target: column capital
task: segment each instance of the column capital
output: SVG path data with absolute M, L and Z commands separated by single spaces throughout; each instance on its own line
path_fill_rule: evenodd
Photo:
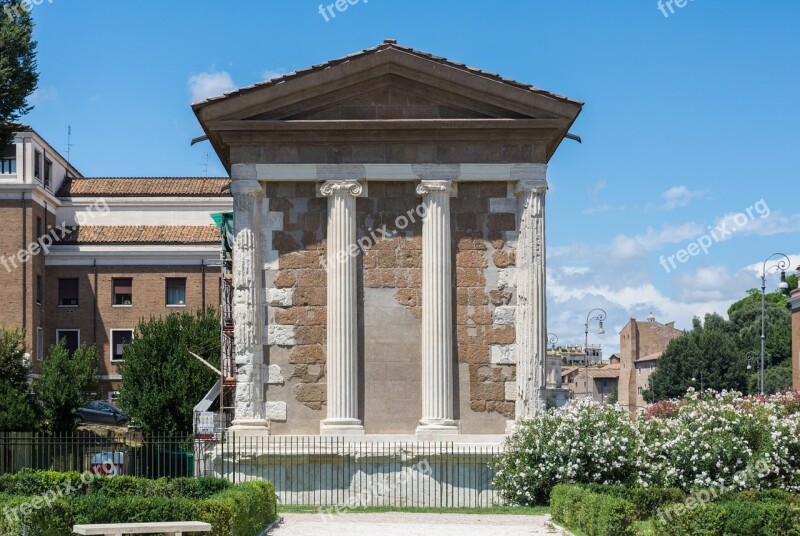
M 521 180 L 516 182 L 514 191 L 517 196 L 528 195 L 532 193 L 538 195 L 544 195 L 548 189 L 548 185 L 547 181 L 543 179 L 537 180 Z
M 354 180 L 328 180 L 323 183 L 320 188 L 320 194 L 325 197 L 329 197 L 348 193 L 354 197 L 357 197 L 363 193 L 363 185 Z
M 435 192 L 445 192 L 450 196 L 455 195 L 455 185 L 452 180 L 443 180 L 438 179 L 434 180 L 423 180 L 417 185 L 416 190 L 417 194 L 421 196 L 425 196 Z
M 231 192 L 233 196 L 241 196 L 264 197 L 264 189 L 262 185 L 258 180 L 252 179 L 239 179 L 231 181 Z

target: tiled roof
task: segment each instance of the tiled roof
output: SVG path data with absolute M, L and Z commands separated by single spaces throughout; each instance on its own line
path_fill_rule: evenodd
M 588 374 L 594 378 L 618 378 L 620 375 L 620 367 L 617 365 L 610 365 L 600 368 L 592 368 L 588 369 Z
M 662 352 L 657 352 L 659 353 L 649 354 L 651 355 L 644 356 L 635 361 L 638 363 L 639 362 L 652 361 L 660 359 Z
M 144 178 L 140 177 L 130 178 L 104 178 L 90 178 L 70 179 L 64 182 L 58 192 L 58 197 L 96 197 L 100 196 L 119 197 L 145 197 L 178 196 L 193 197 L 197 196 L 210 197 L 226 197 L 230 195 L 228 188 L 231 179 L 225 178 L 211 178 L 189 177 L 174 178 L 162 177 Z
M 75 228 L 60 242 L 66 244 L 216 244 L 220 242 L 220 235 L 217 227 L 213 225 L 206 226 L 84 226 Z
M 578 101 L 537 88 L 530 85 L 505 78 L 500 75 L 472 67 L 408 47 L 398 45 L 395 40 L 388 39 L 375 47 L 369 48 L 346 56 L 319 64 L 243 88 L 193 104 L 193 108 L 199 108 L 207 104 L 233 96 L 248 93 L 252 91 L 286 82 L 293 79 L 330 68 L 334 66 L 390 49 L 394 49 L 442 64 L 466 72 L 480 76 L 541 95 L 576 104 L 584 104 Z

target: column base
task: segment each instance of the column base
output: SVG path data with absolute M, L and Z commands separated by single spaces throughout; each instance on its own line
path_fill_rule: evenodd
M 320 435 L 327 436 L 361 436 L 365 435 L 364 427 L 359 419 L 327 419 L 320 422 Z
M 243 438 L 248 437 L 258 437 L 269 436 L 270 432 L 268 420 L 256 419 L 251 420 L 234 420 L 228 430 L 228 436 L 231 437 Z
M 422 420 L 414 433 L 418 436 L 438 436 L 442 435 L 447 436 L 456 435 L 460 435 L 460 428 L 457 422 L 453 420 Z

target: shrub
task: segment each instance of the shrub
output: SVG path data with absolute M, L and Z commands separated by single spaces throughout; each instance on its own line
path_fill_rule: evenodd
M 654 529 L 657 536 L 800 536 L 800 512 L 792 506 L 775 501 L 749 502 L 739 500 L 702 504 L 679 515 L 661 517 L 655 520 Z
M 580 529 L 590 536 L 619 536 L 634 535 L 635 506 L 627 500 L 609 495 L 591 491 L 584 486 L 566 485 L 558 485 L 553 488 L 551 499 L 551 513 L 554 520 L 570 529 Z
M 635 519 L 642 521 L 650 519 L 657 510 L 662 507 L 669 504 L 683 501 L 686 495 L 680 490 L 676 488 L 651 488 L 603 485 L 584 485 L 583 488 L 594 493 L 602 494 L 624 499 L 632 504 L 634 511 Z
M 598 406 L 589 401 L 578 401 L 562 411 L 554 410 L 533 421 L 520 424 L 516 433 L 507 440 L 505 452 L 499 456 L 495 464 L 497 470 L 494 482 L 504 500 L 512 504 L 527 505 L 547 503 L 553 486 L 559 483 L 629 484 L 638 472 L 639 454 L 639 442 L 636 425 L 622 410 L 609 405 Z

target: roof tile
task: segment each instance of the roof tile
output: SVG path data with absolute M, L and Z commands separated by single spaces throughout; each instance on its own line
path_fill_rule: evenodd
M 100 196 L 119 197 L 150 197 L 171 196 L 194 197 L 198 196 L 209 197 L 226 197 L 230 195 L 227 188 L 230 184 L 230 178 L 220 178 L 185 177 L 179 178 L 158 177 L 140 178 L 142 177 L 122 178 L 99 177 L 101 178 L 89 178 L 71 179 L 64 182 L 58 192 L 58 197 L 96 197 Z
M 89 226 L 75 227 L 60 243 L 77 245 L 86 244 L 215 244 L 220 242 L 219 229 L 213 225 L 207 226 Z

